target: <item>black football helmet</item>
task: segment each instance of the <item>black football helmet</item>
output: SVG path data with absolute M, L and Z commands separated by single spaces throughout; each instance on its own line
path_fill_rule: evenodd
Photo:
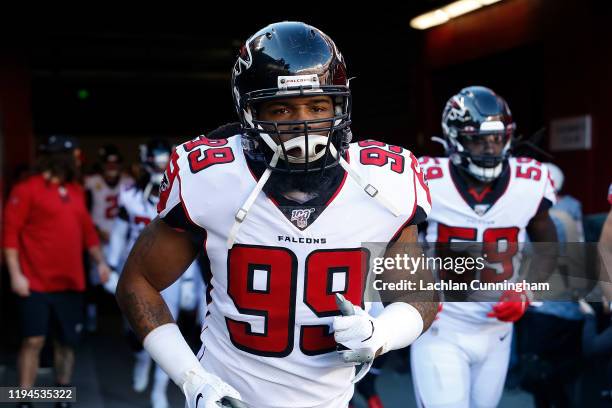
M 147 144 L 140 145 L 140 160 L 142 166 L 149 176 L 149 183 L 155 186 L 159 186 L 162 180 L 165 169 L 170 157 L 172 147 L 167 141 L 160 139 L 150 140 Z
M 511 112 L 505 100 L 490 89 L 480 86 L 472 86 L 463 89 L 447 101 L 442 116 L 442 127 L 447 153 L 453 164 L 462 168 L 478 180 L 489 182 L 497 178 L 501 173 L 504 167 L 504 163 L 509 157 L 511 142 L 516 126 L 513 121 Z M 474 154 L 466 145 L 474 143 L 484 143 L 485 137 L 493 135 L 495 141 L 503 143 L 503 148 L 500 154 L 492 154 L 488 153 Z
M 232 87 L 234 103 L 243 128 L 243 148 L 251 159 L 264 161 L 270 170 L 290 173 L 320 171 L 337 165 L 340 156 L 348 147 L 351 137 L 349 126 L 351 122 L 351 98 L 345 62 L 333 41 L 325 34 L 316 28 L 300 22 L 281 22 L 267 26 L 250 37 L 241 48 L 232 73 Z M 276 99 L 328 95 L 334 103 L 334 116 L 328 119 L 274 122 L 258 120 L 257 115 L 258 104 Z M 275 152 L 284 164 L 274 165 L 270 163 Z M 280 142 L 282 134 L 298 136 L 284 143 Z M 310 125 L 328 123 L 328 127 L 317 127 L 316 134 Z M 296 147 L 299 154 L 287 154 L 289 150 L 296 151 Z M 339 154 L 334 155 L 330 143 Z M 327 137 L 321 135 L 322 131 Z

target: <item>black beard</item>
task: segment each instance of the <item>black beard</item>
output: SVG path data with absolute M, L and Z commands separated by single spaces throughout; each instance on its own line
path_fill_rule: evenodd
M 47 154 L 43 159 L 43 170 L 49 171 L 54 176 L 62 180 L 62 182 L 72 182 L 78 177 L 78 170 L 77 165 L 72 150 L 68 152 L 62 152 Z

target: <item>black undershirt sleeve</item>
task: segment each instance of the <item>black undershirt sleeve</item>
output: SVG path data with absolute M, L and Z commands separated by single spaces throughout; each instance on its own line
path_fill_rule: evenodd
M 540 212 L 548 210 L 552 207 L 552 203 L 549 199 L 545 198 L 543 198 L 540 203 L 539 207 L 536 213 L 540 213 Z
M 165 222 L 170 227 L 184 231 L 189 234 L 190 239 L 196 248 L 201 249 L 203 246 L 206 236 L 206 230 L 192 222 L 187 215 L 182 205 L 179 203 L 172 208 L 161 220 Z
M 417 206 L 416 210 L 414 215 L 410 221 L 407 225 L 418 225 L 426 221 L 427 215 L 425 211 L 419 206 Z

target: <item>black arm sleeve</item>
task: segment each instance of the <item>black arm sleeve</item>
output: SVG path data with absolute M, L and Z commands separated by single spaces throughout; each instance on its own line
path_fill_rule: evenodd
M 189 234 L 191 240 L 195 247 L 199 249 L 203 247 L 206 236 L 206 230 L 192 222 L 188 217 L 184 210 L 183 206 L 179 203 L 172 208 L 162 219 L 167 225 L 173 228 L 182 230 Z
M 540 203 L 539 207 L 536 213 L 540 213 L 540 212 L 548 210 L 552 207 L 552 203 L 549 199 L 545 198 L 543 198 Z
M 418 225 L 422 223 L 427 220 L 427 215 L 425 211 L 419 206 L 417 206 L 414 216 L 413 216 L 408 225 Z
M 389 244 L 393 244 L 398 240 L 402 233 L 404 229 L 408 227 L 413 225 L 417 225 L 421 224 L 425 222 L 427 218 L 427 213 L 419 206 L 417 206 L 414 214 L 411 219 L 407 221 L 395 235 L 390 239 Z

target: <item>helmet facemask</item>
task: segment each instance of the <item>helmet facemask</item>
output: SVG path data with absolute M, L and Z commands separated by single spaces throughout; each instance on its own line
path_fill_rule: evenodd
M 140 156 L 142 167 L 146 175 L 144 176 L 146 183 L 143 187 L 144 198 L 156 202 L 159 192 L 159 188 L 162 182 L 165 169 L 170 159 L 170 146 L 160 142 L 140 146 Z
M 350 126 L 350 92 L 347 87 L 335 86 L 329 86 L 307 90 L 303 88 L 293 91 L 279 92 L 276 88 L 275 95 L 265 95 L 268 90 L 253 92 L 260 95 L 246 95 L 243 111 L 241 117 L 246 136 L 252 140 L 246 142 L 247 152 L 254 158 L 261 158 L 272 171 L 286 173 L 307 173 L 320 172 L 338 165 L 340 155 L 332 152 L 343 152 L 347 149 L 351 139 Z M 334 106 L 334 116 L 327 118 L 290 121 L 270 121 L 257 119 L 257 107 L 266 102 L 294 97 L 313 97 L 322 95 L 331 96 Z M 279 155 L 279 160 L 276 166 L 270 168 L 270 159 L 277 151 Z M 331 144 L 336 148 L 331 150 Z
M 504 130 L 499 131 L 483 130 L 484 131 L 466 132 L 461 132 L 455 137 L 450 137 L 449 155 L 454 164 L 466 170 L 470 175 L 483 182 L 490 182 L 499 177 L 503 170 L 503 165 L 509 156 L 511 133 Z M 501 122 L 496 122 L 502 125 Z

